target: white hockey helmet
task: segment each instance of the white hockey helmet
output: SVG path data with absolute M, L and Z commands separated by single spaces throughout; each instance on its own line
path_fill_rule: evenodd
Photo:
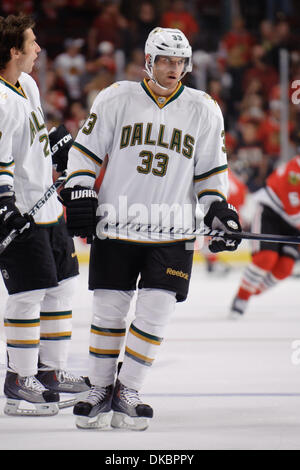
M 149 57 L 149 58 L 145 65 L 146 71 L 151 79 L 155 81 L 153 74 L 153 66 L 157 56 L 180 57 L 186 58 L 186 61 L 184 69 L 180 79 L 182 79 L 185 74 L 192 71 L 192 49 L 187 38 L 180 30 L 176 29 L 157 27 L 151 31 L 147 39 L 145 46 L 145 55 Z

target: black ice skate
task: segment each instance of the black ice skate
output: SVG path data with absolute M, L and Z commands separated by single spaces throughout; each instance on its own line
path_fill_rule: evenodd
M 87 396 L 91 386 L 88 377 L 76 376 L 71 373 L 64 370 L 51 370 L 46 366 L 40 363 L 39 364 L 39 369 L 36 377 L 42 384 L 50 390 L 62 394 L 68 394 L 69 398 L 64 399 L 63 395 L 59 404 L 59 408 L 61 409 L 73 406 L 79 401 L 83 399 Z M 75 396 L 70 398 L 71 394 Z
M 237 320 L 241 318 L 243 316 L 247 306 L 248 302 L 247 300 L 241 299 L 239 297 L 235 297 L 232 303 L 231 308 L 229 315 L 229 319 L 233 320 Z
M 8 415 L 19 416 L 49 416 L 56 415 L 59 410 L 58 404 L 59 402 L 59 394 L 44 387 L 34 376 L 22 377 L 15 373 L 7 370 L 4 386 L 4 393 L 7 399 L 4 409 L 4 413 Z M 23 406 L 24 402 L 26 402 L 25 408 Z
M 148 405 L 142 402 L 137 391 L 127 387 L 118 380 L 116 382 L 112 402 L 113 416 L 111 422 L 111 426 L 115 428 L 123 428 L 135 430 L 145 430 L 148 426 L 148 419 L 153 417 L 153 409 Z
M 85 401 L 81 401 L 76 404 L 72 413 L 77 416 L 76 422 L 76 426 L 81 429 L 104 428 L 109 426 L 109 417 L 111 409 L 111 403 L 113 391 L 113 384 L 105 387 L 93 386 L 92 387 Z

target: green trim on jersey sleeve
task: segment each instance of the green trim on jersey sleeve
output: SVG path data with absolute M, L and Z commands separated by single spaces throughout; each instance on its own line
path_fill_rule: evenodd
M 101 166 L 103 162 L 103 160 L 99 158 L 99 157 L 84 146 L 83 145 L 78 143 L 79 142 L 74 142 L 72 146 L 73 147 L 87 157 L 94 161 L 96 164 Z
M 226 163 L 225 165 L 219 166 L 207 172 L 203 173 L 200 175 L 198 175 L 194 176 L 194 182 L 201 181 L 217 174 L 224 172 L 228 170 L 228 166 Z

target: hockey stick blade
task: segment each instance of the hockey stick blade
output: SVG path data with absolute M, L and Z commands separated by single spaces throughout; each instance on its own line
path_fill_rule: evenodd
M 38 211 L 48 200 L 53 194 L 65 184 L 66 180 L 66 173 L 64 172 L 48 189 L 44 194 L 34 205 L 29 211 L 29 215 L 34 216 Z M 20 233 L 18 230 L 14 229 L 0 242 L 0 255 L 5 250 Z

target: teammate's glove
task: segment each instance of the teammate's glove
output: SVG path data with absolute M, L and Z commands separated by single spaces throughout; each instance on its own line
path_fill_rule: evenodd
M 67 226 L 69 234 L 72 236 L 78 236 L 83 238 L 90 237 L 96 233 L 96 212 L 98 204 L 98 200 L 97 193 L 93 189 L 79 186 L 75 186 L 74 188 L 67 188 L 62 190 L 59 197 L 61 201 L 66 207 Z
M 68 158 L 68 154 L 69 150 L 73 143 L 73 139 L 71 135 L 62 123 L 58 128 L 53 128 L 53 130 L 50 130 L 49 135 L 50 146 L 52 155 L 52 162 L 57 172 L 63 172 L 67 168 Z
M 15 199 L 14 195 L 9 197 L 0 197 L 0 219 L 1 229 L 2 235 L 6 236 L 11 230 L 16 229 L 19 233 L 18 240 L 24 240 L 29 237 L 34 229 L 35 225 L 34 220 L 32 216 L 26 213 L 22 215 L 18 209 L 15 204 Z
M 211 205 L 204 219 L 205 225 L 212 229 L 224 231 L 225 233 L 232 232 L 241 232 L 242 228 L 241 227 L 236 209 L 231 205 L 224 201 L 214 201 Z M 209 243 L 209 248 L 211 252 L 216 253 L 222 251 L 232 251 L 236 250 L 242 239 L 216 237 L 212 237 Z

